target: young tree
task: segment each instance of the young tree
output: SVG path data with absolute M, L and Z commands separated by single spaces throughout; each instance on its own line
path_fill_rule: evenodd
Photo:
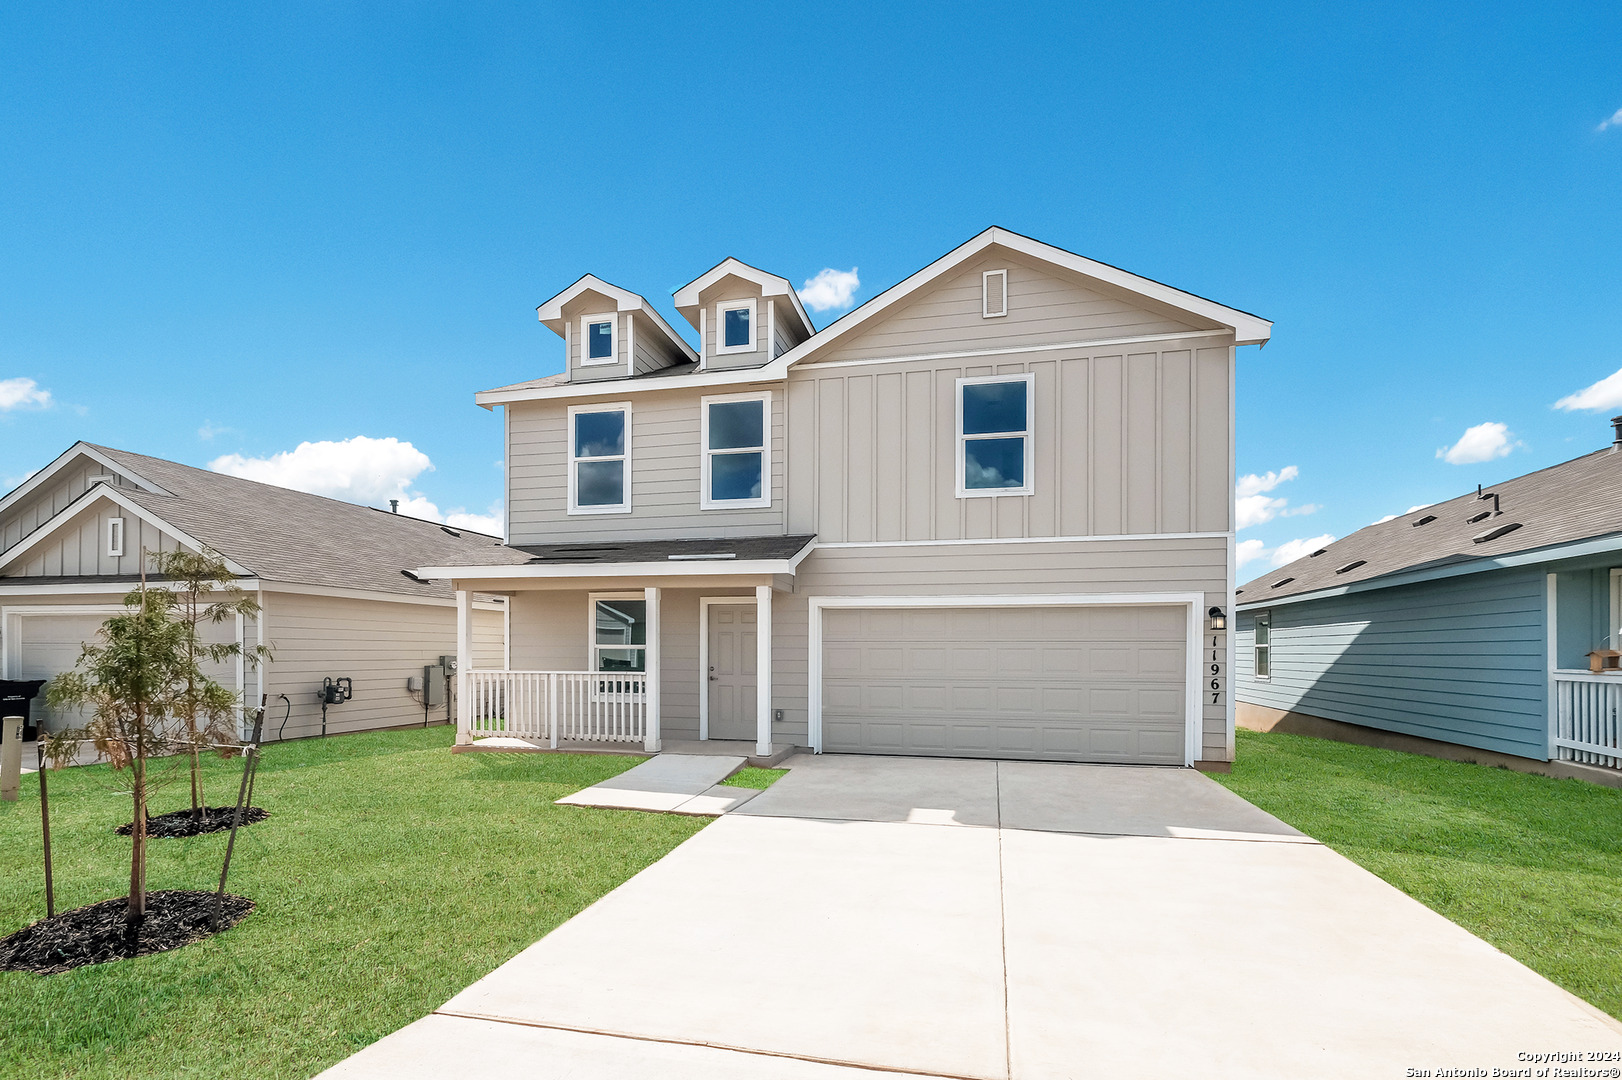
M 188 669 L 200 672 L 203 660 L 217 665 L 242 655 L 251 666 L 270 658 L 270 649 L 262 644 L 245 650 L 240 640 L 223 643 L 204 642 L 201 631 L 204 624 L 218 624 L 235 617 L 256 618 L 261 611 L 257 601 L 238 587 L 223 558 L 210 551 L 177 550 L 151 553 L 148 557 L 155 573 L 169 580 L 169 585 L 152 590 L 169 606 L 186 629 L 184 640 Z M 208 679 L 189 679 L 177 702 L 176 720 L 182 725 L 185 747 L 179 748 L 189 756 L 192 818 L 199 821 L 206 813 L 207 804 L 202 789 L 200 755 L 213 750 L 227 756 L 241 743 L 233 719 L 241 702 L 231 691 Z

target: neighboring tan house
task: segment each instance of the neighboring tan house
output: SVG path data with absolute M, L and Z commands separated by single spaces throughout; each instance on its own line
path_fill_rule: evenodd
M 322 722 L 320 691 L 325 679 L 350 678 L 354 698 L 327 710 L 328 733 L 445 721 L 449 715 L 442 696 L 431 704 L 408 681 L 456 650 L 456 612 L 450 588 L 410 574 L 422 562 L 474 557 L 501 544 L 496 538 L 80 441 L 0 501 L 0 679 L 48 679 L 75 666 L 82 648 L 140 580 L 142 551 L 184 549 L 216 551 L 263 609 L 260 620 L 229 621 L 209 629 L 220 640 L 273 646 L 274 661 L 259 667 L 234 662 L 210 674 L 243 694 L 250 707 L 268 695 L 267 738 L 319 735 Z M 498 599 L 481 599 L 473 605 L 473 665 L 503 667 L 505 608 Z M 33 713 L 49 730 L 72 725 L 36 699 Z
M 794 746 L 829 751 L 1184 765 L 1231 760 L 1234 743 L 1226 635 L 1207 631 L 1208 613 L 1226 614 L 1233 585 L 1233 400 L 1235 347 L 1268 340 L 1268 321 L 995 227 L 979 235 L 818 332 L 788 280 L 729 258 L 675 293 L 675 310 L 699 333 L 696 351 L 641 296 L 588 275 L 539 307 L 539 320 L 566 342 L 563 373 L 476 394 L 478 405 L 504 408 L 508 546 L 482 558 L 422 566 L 420 575 L 452 580 L 464 602 L 473 591 L 507 594 L 511 605 L 511 672 L 465 672 L 460 741 L 502 735 L 554 746 L 616 740 L 658 750 L 662 740 L 746 740 L 761 758 Z
M 1242 724 L 1366 741 L 1385 732 L 1381 745 L 1524 768 L 1532 762 L 1554 762 L 1556 775 L 1584 771 L 1567 765 L 1622 768 L 1622 672 L 1592 673 L 1589 652 L 1622 647 L 1622 420 L 1613 446 L 1603 450 L 1374 524 L 1244 585 L 1238 596 L 1236 687 Z

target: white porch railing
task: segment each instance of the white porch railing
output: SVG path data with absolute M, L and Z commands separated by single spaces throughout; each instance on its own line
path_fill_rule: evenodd
M 1622 769 L 1622 676 L 1611 676 L 1575 671 L 1555 671 L 1553 675 L 1555 696 L 1554 729 L 1551 735 L 1551 747 L 1557 759 Z
M 463 691 L 468 699 L 457 711 L 466 718 L 469 738 L 504 736 L 545 742 L 554 748 L 564 741 L 646 743 L 648 736 L 648 687 L 645 673 L 619 672 L 563 672 L 476 670 L 463 672 Z

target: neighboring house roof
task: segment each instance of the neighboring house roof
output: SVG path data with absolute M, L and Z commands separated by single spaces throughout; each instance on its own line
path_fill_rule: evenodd
M 452 596 L 447 582 L 422 582 L 403 573 L 429 563 L 455 563 L 499 551 L 513 552 L 509 557 L 521 563 L 527 557 L 504 547 L 499 538 L 262 483 L 228 476 L 157 458 L 83 443 L 77 445 L 137 483 L 162 489 L 168 494 L 96 484 L 51 520 L 60 523 L 97 498 L 114 495 L 219 553 L 248 573 L 268 581 L 439 598 Z M 3 584 L 35 579 L 0 578 Z M 36 532 L 53 529 L 49 522 Z
M 640 312 L 660 329 L 680 352 L 696 363 L 698 358 L 696 350 L 677 334 L 650 303 L 640 295 L 604 281 L 588 273 L 558 294 L 537 307 L 538 319 L 562 337 L 564 333 L 563 307 L 576 297 L 587 291 L 595 292 L 614 300 L 618 312 Z
M 790 301 L 793 317 L 798 321 L 801 334 L 807 337 L 815 332 L 815 328 L 803 307 L 797 292 L 788 280 L 729 257 L 675 292 L 674 301 L 677 311 L 697 329 L 699 325 L 700 296 L 707 289 L 725 277 L 734 276 L 751 282 L 760 288 L 764 297 L 785 297 Z
M 669 373 L 685 375 L 682 384 L 697 387 L 745 384 L 782 380 L 791 366 L 800 363 L 995 244 L 1115 288 L 1122 289 L 1233 332 L 1236 345 L 1265 344 L 1270 338 L 1273 323 L 1263 318 L 998 227 L 990 227 L 761 367 L 709 372 L 692 367 Z M 651 388 L 647 377 L 570 382 L 556 376 L 478 392 L 474 401 L 487 408 L 514 401 L 603 395 Z M 727 260 L 708 273 L 713 274 L 737 260 Z M 690 289 L 706 279 L 702 277 L 682 289 Z M 772 275 L 746 268 L 765 278 Z
M 1240 607 L 1264 607 L 1272 601 L 1351 586 L 1375 588 L 1404 583 L 1420 572 L 1491 568 L 1502 558 L 1577 541 L 1622 534 L 1622 452 L 1606 449 L 1485 488 L 1481 498 L 1474 492 L 1369 526 L 1243 585 L 1237 594 Z

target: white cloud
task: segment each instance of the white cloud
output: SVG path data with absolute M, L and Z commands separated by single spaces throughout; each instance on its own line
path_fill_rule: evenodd
M 21 408 L 48 408 L 52 403 L 52 396 L 49 390 L 40 389 L 33 379 L 21 377 L 0 380 L 0 412 Z
M 1567 411 L 1609 411 L 1622 406 L 1622 369 L 1582 389 L 1559 399 L 1552 407 Z
M 1608 127 L 1622 127 L 1622 109 L 1619 109 L 1608 118 L 1604 120 L 1597 126 L 1596 131 L 1601 132 L 1605 131 Z
M 429 457 L 409 443 L 391 437 L 379 439 L 357 436 L 341 441 L 302 442 L 295 449 L 256 459 L 229 453 L 210 462 L 212 471 L 384 509 L 390 499 L 399 499 L 398 513 L 496 536 L 503 534 L 503 518 L 500 501 L 491 505 L 487 514 L 477 514 L 459 506 L 443 514 L 435 502 L 412 488 L 418 477 L 435 469 Z
M 209 420 L 205 420 L 204 424 L 197 430 L 198 437 L 206 441 L 212 441 L 217 435 L 235 433 L 236 429 L 224 426 L 216 426 Z
M 1521 444 L 1515 440 L 1505 424 L 1497 422 L 1486 422 L 1467 429 L 1458 442 L 1452 446 L 1438 449 L 1436 456 L 1448 463 L 1457 465 L 1482 463 L 1506 456 Z
M 1267 552 L 1264 542 L 1258 539 L 1247 539 L 1239 542 L 1236 547 L 1237 566 L 1242 567 L 1248 563 L 1267 556 Z
M 825 268 L 813 277 L 805 281 L 799 293 L 803 303 L 813 311 L 820 312 L 849 307 L 860 284 L 856 266 L 847 271 Z
M 1306 504 L 1290 509 L 1287 498 L 1269 495 L 1278 485 L 1296 479 L 1299 474 L 1298 468 L 1292 465 L 1263 474 L 1249 474 L 1239 478 L 1236 484 L 1236 527 L 1240 530 L 1268 522 L 1279 516 L 1296 516 L 1314 513 L 1322 507 L 1318 504 Z

